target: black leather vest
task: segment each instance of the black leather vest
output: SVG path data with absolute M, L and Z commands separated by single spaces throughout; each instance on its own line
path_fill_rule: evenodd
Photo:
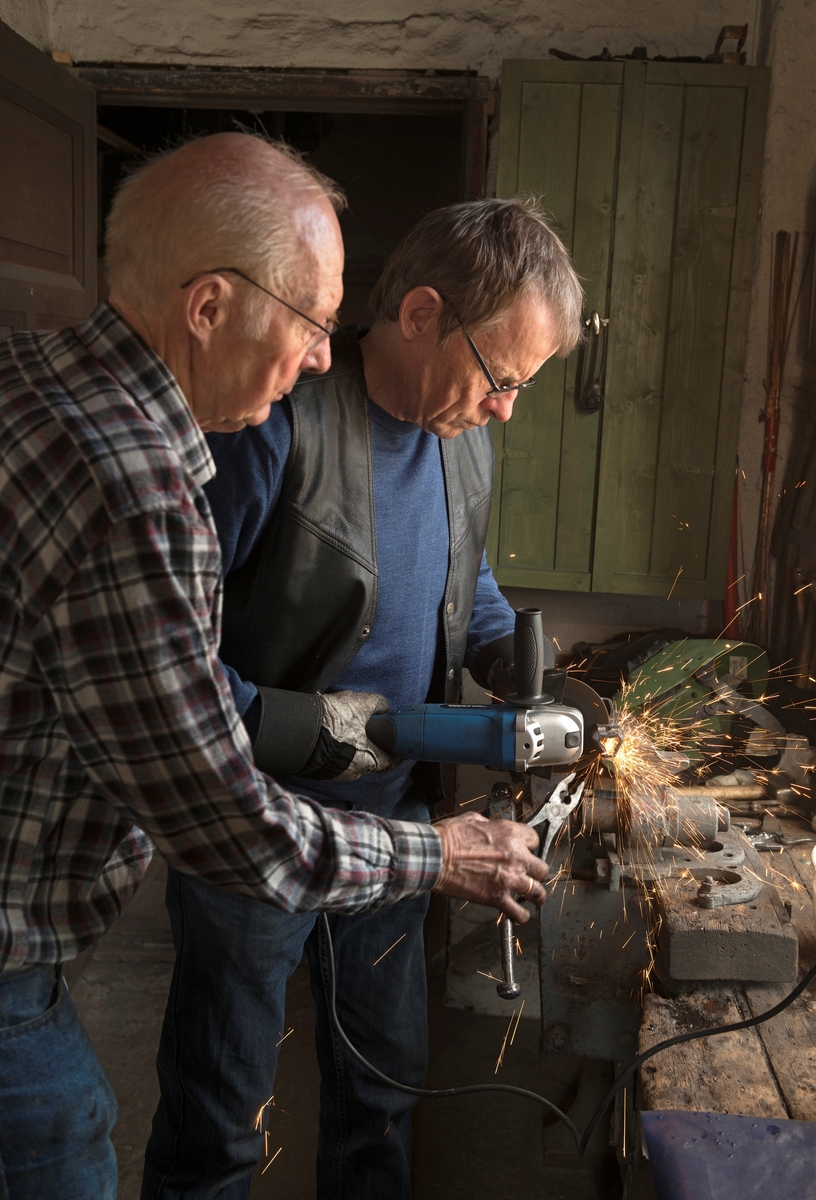
M 344 327 L 332 338 L 332 366 L 325 376 L 303 376 L 289 397 L 293 434 L 280 500 L 245 565 L 225 579 L 221 658 L 246 679 L 263 686 L 309 692 L 328 689 L 364 643 L 376 620 L 378 581 L 371 442 L 368 401 L 358 340 L 359 327 Z M 457 699 L 477 577 L 489 521 L 493 476 L 492 440 L 488 428 L 476 428 L 450 440 L 440 440 L 450 533 L 450 557 L 442 610 L 433 699 Z M 410 513 L 406 520 L 422 520 L 422 513 Z

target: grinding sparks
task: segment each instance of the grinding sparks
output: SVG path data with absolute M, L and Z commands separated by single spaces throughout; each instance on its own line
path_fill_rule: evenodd
M 275 1153 L 266 1165 L 261 1172 L 261 1176 L 265 1173 L 276 1159 L 281 1152 L 283 1147 L 281 1146 Z
M 667 597 L 667 600 L 671 598 L 672 594 L 683 571 L 683 566 L 681 565 L 674 580 Z
M 404 933 L 371 965 L 375 966 L 385 958 L 407 935 Z
M 516 1010 L 514 1009 L 504 1036 L 502 1044 L 493 1074 L 496 1074 L 503 1064 L 504 1056 L 512 1026 L 516 1017 Z
M 255 1131 L 260 1131 L 262 1126 L 263 1116 L 264 1113 L 267 1108 L 274 1103 L 274 1093 L 261 1107 L 258 1112 L 255 1121 L 254 1127 Z
M 517 1019 L 510 1038 L 510 1045 L 513 1045 L 516 1034 L 518 1030 L 524 1007 L 526 1001 L 523 1000 L 519 1011 Z
M 485 793 L 483 794 L 464 801 L 461 801 L 459 805 L 460 808 L 465 806 L 487 798 Z

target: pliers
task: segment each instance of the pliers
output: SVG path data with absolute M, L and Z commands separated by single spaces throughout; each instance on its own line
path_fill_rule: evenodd
M 550 796 L 533 814 L 527 823 L 532 827 L 542 825 L 545 821 L 549 823 L 540 854 L 541 859 L 546 862 L 555 837 L 581 799 L 585 786 L 585 781 L 581 781 L 570 796 L 569 789 L 576 777 L 574 772 L 562 779 Z

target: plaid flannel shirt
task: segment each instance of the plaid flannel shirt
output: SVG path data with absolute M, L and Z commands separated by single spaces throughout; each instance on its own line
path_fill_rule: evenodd
M 54 334 L 20 333 L 0 345 L 0 972 L 71 958 L 108 928 L 137 888 L 155 845 L 173 867 L 292 911 L 323 909 L 354 912 L 422 894 L 436 883 L 441 865 L 441 842 L 431 827 L 326 809 L 310 800 L 293 797 L 254 768 L 250 745 L 217 658 L 221 596 L 220 550 L 202 485 L 214 472 L 207 445 L 171 372 L 109 305 L 103 305 L 79 328 Z

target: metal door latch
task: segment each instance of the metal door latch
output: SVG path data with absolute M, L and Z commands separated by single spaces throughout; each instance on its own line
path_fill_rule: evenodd
M 596 310 L 581 322 L 587 331 L 590 341 L 581 348 L 577 369 L 575 390 L 576 404 L 579 410 L 586 413 L 598 412 L 604 401 L 604 395 L 609 326 L 611 318 L 602 318 Z M 586 388 L 584 384 L 585 368 L 589 357 L 593 355 L 596 365 L 594 379 Z M 600 351 L 591 349 L 591 339 L 600 339 Z

